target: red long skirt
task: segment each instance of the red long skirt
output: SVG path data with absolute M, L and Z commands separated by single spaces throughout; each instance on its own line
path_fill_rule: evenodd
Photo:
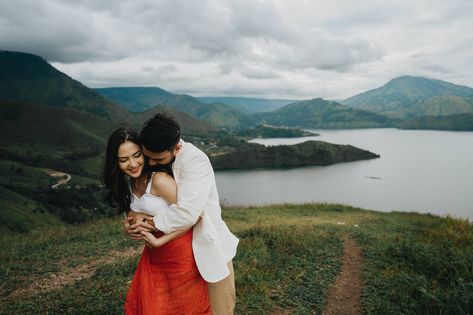
M 207 284 L 200 275 L 196 266 L 192 250 L 192 228 L 182 236 L 158 248 L 144 248 L 130 287 L 126 296 L 124 308 L 125 314 L 194 314 L 211 314 L 209 301 Z

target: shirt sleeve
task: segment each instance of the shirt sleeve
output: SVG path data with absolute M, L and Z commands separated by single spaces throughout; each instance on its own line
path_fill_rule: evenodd
M 212 167 L 208 158 L 204 154 L 196 156 L 182 165 L 179 175 L 177 197 L 177 203 L 161 211 L 153 219 L 156 228 L 166 234 L 170 233 L 177 230 L 193 226 L 201 215 L 208 201 L 212 185 L 215 179 Z

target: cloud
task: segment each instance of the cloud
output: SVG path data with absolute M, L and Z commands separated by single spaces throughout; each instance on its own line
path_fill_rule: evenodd
M 473 3 L 467 0 L 403 0 L 393 1 L 361 0 L 354 1 L 266 0 L 141 0 L 104 1 L 82 0 L 19 0 L 0 2 L 0 49 L 24 51 L 40 55 L 71 76 L 89 86 L 159 86 L 167 89 L 202 95 L 233 95 L 243 93 L 248 96 L 308 97 L 344 98 L 369 88 L 378 87 L 395 76 L 407 74 L 428 76 L 466 85 L 473 86 L 473 38 L 467 30 L 473 29 Z

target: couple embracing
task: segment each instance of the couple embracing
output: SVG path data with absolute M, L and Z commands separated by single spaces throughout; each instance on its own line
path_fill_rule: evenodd
M 145 241 L 145 245 L 125 300 L 124 310 L 126 314 L 233 314 L 236 299 L 232 258 L 235 257 L 238 240 L 230 231 L 222 219 L 214 173 L 208 157 L 197 147 L 180 139 L 180 127 L 173 119 L 162 114 L 158 114 L 145 123 L 140 134 L 130 129 L 121 128 L 112 133 L 108 141 L 103 178 L 107 191 L 107 199 L 128 214 L 125 223 L 126 232 L 132 239 Z

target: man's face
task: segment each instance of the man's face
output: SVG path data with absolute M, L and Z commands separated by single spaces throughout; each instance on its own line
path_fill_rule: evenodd
M 142 145 L 142 150 L 143 154 L 149 158 L 148 162 L 149 166 L 164 165 L 168 165 L 174 162 L 176 155 L 176 153 L 180 150 L 181 146 L 181 144 L 177 144 L 175 148 L 171 150 L 167 150 L 162 152 L 153 152 L 148 150 L 143 146 Z

